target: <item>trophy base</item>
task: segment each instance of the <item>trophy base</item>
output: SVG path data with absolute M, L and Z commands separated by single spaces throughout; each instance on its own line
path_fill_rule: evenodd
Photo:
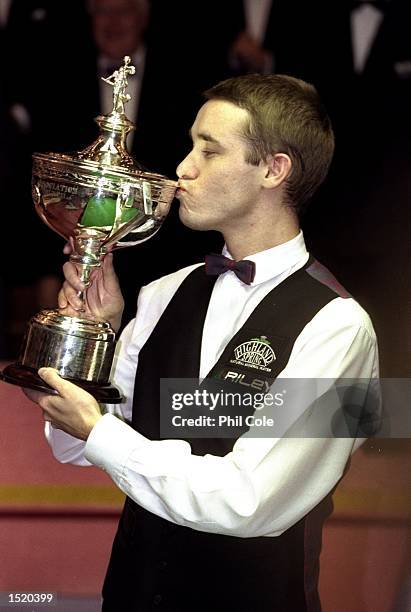
M 15 363 L 7 366 L 0 374 L 0 378 L 6 382 L 12 384 L 22 387 L 40 391 L 49 394 L 58 394 L 54 389 L 45 383 L 35 370 L 19 363 Z M 99 402 L 116 404 L 121 403 L 123 399 L 117 388 L 110 384 L 106 384 L 67 378 L 67 380 L 80 387 L 89 393 Z

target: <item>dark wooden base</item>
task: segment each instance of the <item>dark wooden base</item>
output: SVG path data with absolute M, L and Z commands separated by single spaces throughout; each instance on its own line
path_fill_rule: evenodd
M 44 392 L 50 394 L 59 394 L 55 390 L 44 382 L 35 370 L 19 363 L 15 363 L 7 366 L 0 374 L 0 378 L 8 383 Z M 82 388 L 93 396 L 98 402 L 120 404 L 123 400 L 117 388 L 110 384 L 99 384 L 82 380 L 66 379 L 74 384 Z

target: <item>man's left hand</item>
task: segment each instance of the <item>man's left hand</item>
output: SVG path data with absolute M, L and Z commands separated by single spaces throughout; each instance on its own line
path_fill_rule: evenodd
M 85 441 L 89 435 L 94 426 L 102 416 L 99 405 L 93 396 L 74 384 L 60 377 L 56 370 L 52 368 L 44 367 L 37 372 L 44 381 L 58 392 L 58 395 L 54 395 L 31 391 L 26 393 L 32 400 L 39 404 L 42 409 L 45 421 L 49 421 L 54 427 L 60 429 L 73 436 Z

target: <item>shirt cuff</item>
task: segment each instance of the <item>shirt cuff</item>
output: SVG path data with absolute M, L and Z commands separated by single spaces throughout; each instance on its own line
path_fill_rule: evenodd
M 91 463 L 107 472 L 114 477 L 121 478 L 123 474 L 125 464 L 131 453 L 140 447 L 144 447 L 147 444 L 148 440 L 114 415 L 107 413 L 101 418 L 93 428 L 87 440 L 85 451 L 85 457 Z

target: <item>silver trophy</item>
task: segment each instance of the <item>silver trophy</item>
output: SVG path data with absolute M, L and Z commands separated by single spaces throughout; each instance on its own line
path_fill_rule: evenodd
M 36 211 L 49 227 L 70 242 L 72 249 L 70 258 L 76 265 L 86 288 L 90 283 L 90 272 L 100 265 L 105 254 L 110 250 L 136 245 L 149 239 L 158 231 L 167 215 L 178 184 L 161 175 L 144 171 L 128 152 L 126 144 L 127 135 L 136 127 L 125 115 L 124 106 L 131 96 L 126 92 L 129 75 L 134 74 L 135 68 L 130 64 L 131 58 L 126 55 L 123 65 L 104 81 L 113 88 L 113 109 L 111 114 L 95 118 L 100 130 L 98 138 L 84 150 L 70 154 L 40 153 L 33 154 L 32 193 Z M 122 400 L 119 390 L 108 382 L 115 348 L 115 333 L 107 321 L 63 315 L 57 310 L 42 310 L 30 320 L 18 362 L 7 366 L 0 375 L 4 381 L 21 386 L 51 392 L 50 387 L 38 376 L 37 370 L 44 365 L 57 369 L 60 375 L 89 391 L 99 401 L 117 403 Z

